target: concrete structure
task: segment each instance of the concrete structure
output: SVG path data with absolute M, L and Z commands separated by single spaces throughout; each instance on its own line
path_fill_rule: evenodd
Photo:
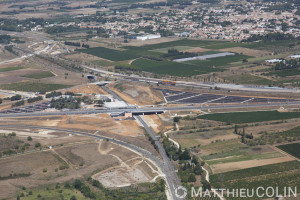
M 173 61 L 179 62 L 183 62 L 193 60 L 204 60 L 214 58 L 223 57 L 228 56 L 235 55 L 235 53 L 229 52 L 223 52 L 225 53 L 210 54 L 208 55 L 198 56 L 186 58 L 176 59 Z
M 125 118 L 132 118 L 133 117 L 132 113 L 125 113 Z
M 104 107 L 112 109 L 110 108 L 127 108 L 128 106 L 124 101 L 120 101 L 116 100 L 113 102 L 104 102 Z
M 270 63 L 279 63 L 284 61 L 285 60 L 277 59 L 272 59 L 268 60 L 265 60 L 265 62 Z
M 148 34 L 150 35 L 137 36 L 136 39 L 139 40 L 144 40 L 142 41 L 146 40 L 155 39 L 161 38 L 161 35 Z
M 291 56 L 290 57 L 290 58 L 295 59 L 299 59 L 300 57 L 300 55 L 293 55 Z

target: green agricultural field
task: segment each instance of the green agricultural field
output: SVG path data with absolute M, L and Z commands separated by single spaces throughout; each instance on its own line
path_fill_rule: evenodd
M 0 85 L 1 90 L 2 89 L 7 90 L 19 91 L 34 92 L 45 92 L 52 91 L 69 87 L 71 87 L 71 85 L 55 84 L 49 84 L 37 82 L 22 82 L 18 83 L 6 84 Z
M 52 77 L 55 76 L 52 72 L 48 71 L 46 71 L 42 72 L 36 73 L 24 75 L 23 77 L 31 78 L 35 79 L 39 79 Z
M 223 181 L 228 182 L 226 181 L 231 181 L 237 179 L 251 178 L 252 177 L 265 175 L 283 172 L 290 170 L 300 170 L 300 162 L 296 161 L 290 161 L 288 162 L 280 163 L 256 167 L 245 169 L 228 172 L 217 174 L 211 176 L 211 181 L 215 183 L 222 177 Z
M 300 162 L 296 161 L 291 161 L 282 163 L 268 165 L 246 169 L 229 172 L 217 174 L 212 175 L 210 178 L 212 186 L 216 188 L 226 188 L 231 190 L 233 189 L 244 188 L 255 189 L 259 187 L 265 187 L 263 188 L 272 187 L 278 187 L 281 194 L 284 188 L 285 187 L 300 188 Z M 259 198 L 255 196 L 251 198 L 242 198 L 247 200 L 260 199 L 265 199 L 263 198 Z M 225 199 L 238 199 L 231 196 Z
M 247 45 L 242 43 L 232 42 L 228 42 L 224 43 L 224 42 L 222 43 L 218 43 L 212 44 L 205 46 L 205 48 L 218 50 L 219 49 L 223 49 L 237 47 L 247 47 Z
M 270 72 L 265 75 L 269 76 L 273 76 L 276 75 L 274 76 L 284 77 L 293 76 L 300 75 L 300 69 L 292 69 L 288 70 L 281 70 Z
M 258 141 L 259 144 L 260 142 L 272 144 L 277 143 L 287 142 L 296 141 L 300 139 L 300 126 L 299 126 L 288 130 L 280 132 L 274 132 L 262 134 L 257 138 L 254 138 L 254 141 Z
M 264 85 L 269 85 L 273 83 L 271 80 L 256 76 L 247 74 L 243 75 L 234 75 L 225 77 L 223 78 L 232 82 L 232 83 L 239 84 L 247 84 Z
M 210 120 L 217 121 L 232 123 L 239 124 L 246 123 L 259 122 L 276 120 L 280 120 L 296 118 L 300 118 L 300 112 L 287 112 L 281 113 L 277 111 L 258 111 L 254 112 L 243 112 L 223 113 L 219 113 L 209 114 L 198 116 L 199 119 L 206 119 Z
M 231 63 L 240 62 L 244 59 L 252 58 L 250 56 L 242 55 L 237 54 L 237 55 L 228 56 L 215 58 L 203 60 L 194 60 L 185 62 L 185 63 L 194 64 L 200 67 L 225 67 L 230 65 Z
M 146 45 L 142 46 L 144 49 L 151 50 L 157 49 L 168 48 L 176 46 L 180 46 L 197 47 L 201 47 L 205 48 L 208 46 L 220 44 L 227 44 L 231 42 L 225 41 L 205 40 L 199 40 L 181 39 L 183 40 L 178 40 L 169 42 L 154 44 L 150 45 Z
M 201 158 L 205 160 L 209 160 L 227 157 L 233 156 L 237 156 L 246 155 L 250 152 L 255 152 L 252 148 L 240 142 L 240 139 L 232 139 L 234 140 L 229 140 L 217 142 L 212 143 L 207 145 L 201 146 L 201 150 L 205 150 L 203 151 L 208 152 L 210 153 L 207 155 L 201 156 Z
M 164 53 L 169 49 L 175 47 L 180 49 L 178 50 L 184 50 L 195 47 L 205 47 L 209 45 L 224 44 L 230 43 L 226 41 L 221 41 L 199 40 L 194 40 L 182 39 L 184 40 L 179 40 L 168 42 L 156 44 L 149 45 L 145 45 L 140 47 L 130 46 L 126 46 L 121 49 L 113 49 L 102 47 L 98 47 L 86 49 L 79 49 L 76 51 L 89 54 L 102 58 L 113 61 L 119 61 L 130 60 L 146 56 L 160 57 Z
M 166 53 L 168 53 L 168 50 L 171 49 L 175 49 L 179 51 L 183 51 L 191 49 L 193 49 L 193 47 L 185 46 L 173 46 L 169 47 L 163 48 L 151 50 L 149 51 L 152 51 L 165 54 Z
M 286 152 L 300 159 L 300 143 L 294 143 L 292 144 L 283 145 L 277 146 L 277 147 Z
M 220 71 L 220 69 L 218 69 L 210 67 L 198 66 L 190 64 L 181 63 L 170 61 L 157 61 L 146 59 L 141 58 L 136 60 L 131 64 L 131 65 L 135 68 L 140 70 L 158 74 L 165 74 L 175 76 L 190 76 L 208 73 L 213 72 Z
M 133 55 L 125 51 L 110 49 L 102 47 L 97 47 L 95 48 L 83 49 L 79 49 L 76 51 L 89 54 L 106 59 L 113 61 L 118 61 L 134 59 L 140 56 L 136 55 Z
M 144 56 L 159 56 L 162 55 L 156 52 L 148 51 L 141 47 L 124 47 L 123 50 L 119 49 L 120 50 L 115 49 L 111 49 L 102 47 L 94 47 L 96 48 L 83 49 L 79 49 L 76 51 L 89 54 L 102 58 L 113 61 L 119 61 L 130 60 L 138 58 Z
M 105 60 L 95 60 L 91 61 L 92 64 L 106 67 L 107 66 L 113 66 L 114 64 L 114 62 L 110 62 Z
M 240 155 L 224 158 L 217 159 L 209 161 L 207 161 L 207 164 L 212 165 L 224 163 L 238 162 L 242 161 L 253 160 L 258 160 L 267 159 L 283 157 L 284 155 L 278 152 L 267 152 L 269 153 L 257 154 L 252 154 Z
M 0 68 L 0 72 L 4 72 L 13 71 L 17 70 L 24 69 L 23 67 L 9 67 L 5 68 Z

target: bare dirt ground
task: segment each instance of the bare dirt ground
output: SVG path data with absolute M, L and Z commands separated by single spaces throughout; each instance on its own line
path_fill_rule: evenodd
M 259 50 L 251 49 L 240 47 L 235 47 L 231 48 L 222 49 L 219 51 L 227 51 L 225 52 L 229 51 L 241 54 L 241 53 L 245 55 L 257 57 L 261 57 L 267 55 L 269 55 L 271 52 Z
M 4 105 L 1 105 L 0 103 L 0 111 L 3 110 L 5 110 L 11 108 L 11 104 L 6 105 L 8 104 Z
M 9 179 L 0 181 L 0 186 L 7 186 L 5 187 L 0 187 L 0 197 L 1 199 L 10 197 L 15 195 L 17 190 L 19 192 L 22 185 L 28 188 L 55 183 L 61 183 L 76 178 L 80 178 L 92 175 L 96 171 L 102 170 L 117 164 L 117 160 L 113 159 L 112 155 L 103 155 L 98 152 L 98 143 L 94 142 L 92 143 L 85 143 L 68 146 L 64 146 L 50 150 L 9 157 L 0 159 L 1 171 L 0 176 L 9 176 L 10 173 L 30 173 L 30 176 L 21 178 Z M 67 163 L 70 168 L 64 169 L 60 169 L 56 172 L 55 169 L 63 165 Z M 47 169 L 47 172 L 43 172 L 43 169 Z M 121 147 L 117 147 L 119 152 Z
M 142 41 L 140 40 L 129 40 L 129 43 L 125 45 L 136 46 L 140 46 L 154 44 L 162 43 L 167 42 L 178 40 L 179 39 L 173 38 L 168 38 L 164 37 L 164 38 L 155 39 Z
M 49 71 L 53 72 L 55 76 L 47 78 L 40 79 L 38 80 L 44 83 L 55 84 L 75 85 L 88 83 L 87 77 L 82 77 L 82 74 L 66 70 L 47 61 L 34 57 L 30 58 L 30 59 L 9 64 L 5 64 L 1 65 L 1 68 L 12 67 L 24 67 L 24 69 L 17 70 L 4 72 L 0 72 L 0 84 L 4 84 L 20 82 L 25 81 L 38 81 L 34 79 L 27 78 L 22 76 L 29 74 L 36 73 L 44 71 Z
M 100 87 L 96 85 L 92 84 L 85 84 L 87 85 L 83 85 L 77 86 L 67 90 L 66 91 L 75 93 L 90 94 L 102 94 L 104 95 L 109 94 Z
M 187 146 L 193 142 L 193 144 L 197 144 L 206 145 L 210 144 L 215 141 L 218 140 L 228 140 L 235 139 L 239 138 L 239 136 L 229 132 L 224 134 L 220 134 L 216 133 L 219 131 L 214 131 L 210 132 L 202 133 L 202 136 L 196 136 L 192 134 L 190 134 L 176 135 L 171 138 L 173 138 L 182 145 L 185 146 Z M 225 132 L 227 131 L 222 131 Z
M 6 134 L 6 135 L 12 132 L 15 132 L 17 136 L 18 137 L 22 140 L 28 143 L 27 138 L 28 136 L 32 137 L 32 143 L 37 143 L 37 142 L 41 143 L 42 146 L 52 146 L 64 144 L 69 143 L 84 142 L 89 141 L 92 139 L 87 137 L 75 135 L 71 135 L 67 133 L 60 132 L 48 130 L 32 129 L 21 129 L 23 130 L 15 129 L 10 129 L 8 130 L 0 130 L 0 134 Z
M 30 125 L 48 126 L 53 127 L 74 129 L 83 130 L 92 132 L 99 131 L 99 134 L 105 133 L 109 135 L 116 135 L 134 137 L 140 136 L 144 134 L 144 130 L 140 127 L 138 125 L 135 120 L 125 120 L 117 121 L 112 118 L 107 114 L 94 114 L 92 115 L 82 115 L 62 116 L 44 117 L 34 118 L 36 117 L 28 118 L 15 118 L 7 119 L 4 121 L 0 121 L 0 123 L 14 123 Z
M 41 5 L 35 6 L 36 11 L 34 12 L 21 12 L 17 14 L 13 15 L 3 15 L 0 17 L 11 18 L 16 18 L 22 20 L 20 19 L 33 18 L 31 17 L 38 18 L 52 18 L 56 15 L 63 15 L 66 13 L 63 11 L 59 11 L 60 6 L 56 4 L 50 5 L 52 4 L 43 4 L 45 5 Z M 95 13 L 98 9 L 94 8 L 86 8 L 82 9 L 71 10 L 69 15 L 84 14 L 91 14 Z M 12 5 L 19 5 L 15 3 L 8 2 L 5 4 L 1 4 L 0 12 L 1 11 L 7 11 L 20 10 L 13 7 L 9 7 Z M 78 2 L 78 4 L 76 0 L 76 2 L 72 2 L 66 5 L 66 6 L 77 7 L 75 6 L 80 6 L 84 7 L 92 3 L 88 2 Z M 22 2 L 22 4 L 31 5 L 36 3 L 36 1 L 32 1 L 34 2 Z M 31 7 L 27 7 L 29 8 L 25 8 L 22 10 L 30 10 L 33 8 Z M 53 10 L 48 10 L 48 8 L 53 8 Z
M 121 187 L 128 186 L 132 184 L 147 182 L 151 181 L 154 176 L 155 171 L 151 165 L 149 169 L 149 167 L 141 157 L 127 150 L 122 151 L 122 155 L 123 154 L 131 155 L 127 159 L 120 156 L 121 151 L 116 151 L 116 145 L 109 144 L 102 144 L 108 142 L 101 142 L 99 146 L 99 152 L 104 155 L 112 155 L 119 163 L 119 165 L 111 168 L 109 168 L 94 175 L 93 178 L 98 180 L 106 187 Z M 118 153 L 118 155 L 115 154 Z
M 163 120 L 162 119 L 159 115 L 145 115 L 144 118 L 146 119 L 148 123 L 156 133 L 163 132 L 168 130 L 172 128 L 173 127 L 170 123 Z
M 122 84 L 122 88 L 123 88 L 122 92 L 116 88 L 114 88 L 114 84 L 110 84 L 108 87 L 115 92 L 123 99 L 127 102 L 133 105 L 151 105 L 164 101 L 162 93 L 151 88 L 146 86 L 136 85 L 126 84 Z
M 0 61 L 14 59 L 12 58 L 16 58 L 17 57 L 13 54 L 5 50 L 4 47 L 0 46 Z
M 199 53 L 208 51 L 208 49 L 197 47 L 194 48 L 182 51 L 184 52 Z
M 277 124 L 263 125 L 260 126 L 246 127 L 245 130 L 247 133 L 253 133 L 254 137 L 258 137 L 261 136 L 257 133 L 268 131 L 266 132 L 280 132 L 288 130 L 293 128 L 297 126 L 299 126 L 299 121 L 294 121 L 290 122 Z
M 19 82 L 27 80 L 30 80 L 30 78 L 22 77 L 22 76 L 30 74 L 42 72 L 44 70 L 35 69 L 25 68 L 27 69 L 13 70 L 15 71 L 0 72 L 0 84 L 5 84 Z
M 10 197 L 15 195 L 16 191 L 20 190 L 21 186 L 31 187 L 32 186 L 38 186 L 39 184 L 43 184 L 47 183 L 49 176 L 54 175 L 54 169 L 59 167 L 62 163 L 50 152 L 40 152 L 36 153 L 32 153 L 30 154 L 5 158 L 0 159 L 0 163 L 1 169 L 0 176 L 9 176 L 12 172 L 17 174 L 22 173 L 31 173 L 31 176 L 22 178 L 3 180 L 0 181 L 0 186 L 5 186 L 0 188 L 0 198 L 2 199 Z M 43 168 L 47 168 L 48 173 L 42 173 Z
M 73 60 L 77 62 L 81 62 L 81 63 L 94 61 L 97 60 L 101 61 L 102 60 L 106 60 L 92 55 L 81 53 L 77 53 L 75 54 L 66 55 L 65 58 Z M 99 44 L 98 45 L 99 47 Z M 113 66 L 113 63 L 112 64 Z
M 211 168 L 214 173 L 220 173 L 225 172 L 232 171 L 249 168 L 266 165 L 273 164 L 290 161 L 293 160 L 291 157 L 286 156 L 284 157 L 276 158 L 260 160 L 255 160 L 245 161 L 226 163 L 218 164 L 210 166 Z

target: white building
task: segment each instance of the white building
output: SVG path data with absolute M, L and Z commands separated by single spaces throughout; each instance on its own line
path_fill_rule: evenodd
M 146 40 L 155 39 L 161 38 L 161 35 L 157 34 L 158 35 L 152 34 L 148 34 L 150 35 L 137 36 L 137 40 L 144 40 L 142 41 Z
M 120 101 L 116 100 L 113 102 L 104 102 L 104 107 L 109 108 L 127 108 L 128 106 L 124 101 Z
M 285 60 L 277 59 L 270 59 L 272 60 L 267 60 L 264 62 L 271 63 L 279 63 L 284 61 Z
M 291 56 L 290 57 L 290 58 L 295 59 L 299 59 L 300 57 L 300 55 L 293 55 Z

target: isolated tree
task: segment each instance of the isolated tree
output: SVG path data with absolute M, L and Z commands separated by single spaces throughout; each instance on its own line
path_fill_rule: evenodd
M 180 118 L 179 120 L 179 117 L 174 117 L 173 120 L 175 123 L 179 122 Z
M 192 159 L 192 161 L 190 161 L 196 165 L 198 164 L 198 160 L 196 156 L 193 156 Z
M 190 174 L 188 178 L 188 182 L 196 182 L 196 178 L 194 174 Z
M 77 200 L 77 199 L 74 195 L 69 199 L 72 200 Z
M 204 192 L 206 190 L 211 190 L 211 186 L 209 182 L 205 180 L 202 181 L 203 187 Z
M 36 143 L 35 146 L 36 148 L 41 147 L 41 144 L 40 143 Z
M 197 164 L 194 169 L 194 173 L 197 175 L 201 175 L 203 172 L 203 170 L 200 164 Z

